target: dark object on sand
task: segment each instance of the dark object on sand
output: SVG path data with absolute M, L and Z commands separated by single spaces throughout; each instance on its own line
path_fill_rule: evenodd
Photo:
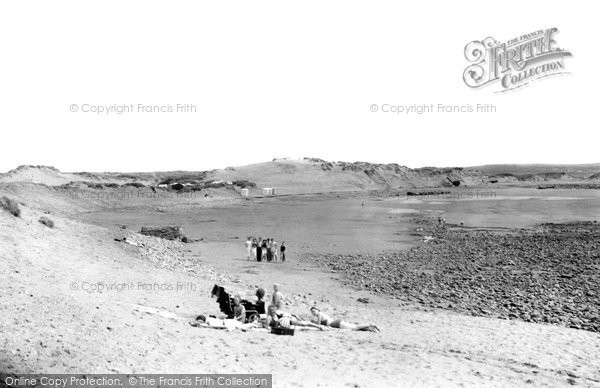
M 456 187 L 460 186 L 460 181 L 458 180 L 452 180 L 448 177 L 447 176 L 448 181 L 449 181 Z
M 17 202 L 5 196 L 3 196 L 0 200 L 0 208 L 4 209 L 5 210 L 9 213 L 16 217 L 20 217 L 21 212 L 19 206 Z
M 281 335 L 288 335 L 293 336 L 295 331 L 295 329 L 293 328 L 277 327 L 273 327 L 271 328 L 271 332 L 272 334 Z
M 233 319 L 235 315 L 234 312 L 234 305 L 233 298 L 227 293 L 223 287 L 215 285 L 211 292 L 211 296 L 216 297 L 221 311 L 222 313 L 226 314 L 228 319 Z M 266 313 L 264 300 L 256 303 L 256 304 L 246 300 L 241 300 L 241 303 L 244 307 L 246 311 L 246 322 L 252 322 L 260 319 L 260 314 L 264 314 Z
M 152 227 L 146 227 L 142 226 L 140 233 L 144 235 L 162 238 L 168 240 L 183 240 L 185 237 L 180 226 L 174 226 Z
M 39 220 L 40 223 L 50 228 L 52 228 L 54 227 L 54 223 L 52 220 L 45 216 L 42 216 Z
M 237 181 L 233 181 L 232 184 L 241 188 L 255 188 L 257 187 L 255 183 L 245 180 L 235 180 Z
M 408 191 L 406 192 L 406 196 L 441 196 L 450 194 L 451 192 L 447 190 L 434 190 L 430 191 L 426 191 L 418 192 Z
M 370 303 L 370 299 L 365 297 L 360 297 L 356 300 L 359 302 L 367 304 Z

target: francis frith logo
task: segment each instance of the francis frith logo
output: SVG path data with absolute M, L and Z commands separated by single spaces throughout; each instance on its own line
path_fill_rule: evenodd
M 520 88 L 540 79 L 566 73 L 565 66 L 565 58 L 571 56 L 570 52 L 558 47 L 555 37 L 558 32 L 557 28 L 544 29 L 520 36 L 502 43 L 490 37 L 479 41 L 472 41 L 465 46 L 464 54 L 470 65 L 464 70 L 463 77 L 464 81 L 470 88 L 478 88 L 492 84 L 500 84 L 500 92 Z

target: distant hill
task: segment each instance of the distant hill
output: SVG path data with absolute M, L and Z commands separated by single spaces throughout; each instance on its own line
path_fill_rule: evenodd
M 118 184 L 124 184 L 134 182 L 143 182 L 152 184 L 156 179 L 156 174 L 150 173 L 136 173 L 132 174 L 76 172 L 71 173 L 59 171 L 56 167 L 36 165 L 23 165 L 0 175 L 0 183 L 15 183 L 24 182 L 42 184 L 49 186 L 58 186 L 75 182 L 103 184 L 107 184 L 111 183 Z
M 21 182 L 28 182 L 48 185 L 52 186 L 64 184 L 75 181 L 94 180 L 99 179 L 92 174 L 88 174 L 88 176 L 79 176 L 75 174 L 63 173 L 54 167 L 46 166 L 41 166 L 23 165 L 9 171 L 5 174 L 0 174 L 0 182 L 6 183 Z
M 481 179 L 478 173 L 466 173 L 459 168 L 437 168 L 413 169 L 395 164 L 376 164 L 365 162 L 330 162 L 315 158 L 305 158 L 300 160 L 278 159 L 269 162 L 215 171 L 211 173 L 212 177 L 226 181 L 242 179 L 255 182 L 258 187 L 273 187 L 284 190 L 282 192 L 307 193 L 337 191 L 366 190 L 405 189 L 425 187 L 439 187 L 452 186 L 451 180 L 458 181 L 468 185 L 480 183 Z
M 503 174 L 522 175 L 537 175 L 553 173 L 564 173 L 577 178 L 587 178 L 595 174 L 600 173 L 600 163 L 593 163 L 591 164 L 505 164 L 497 164 L 467 167 L 464 170 L 471 171 L 479 171 L 490 176 L 495 176 Z
M 77 185 L 93 189 L 114 188 L 123 186 L 134 187 L 156 186 L 165 189 L 200 191 L 206 189 L 221 189 L 238 191 L 242 188 L 247 188 L 254 194 L 262 193 L 262 188 L 273 187 L 281 194 L 293 194 L 326 192 L 433 188 L 468 187 L 492 184 L 501 185 L 534 185 L 539 182 L 547 183 L 568 184 L 576 182 L 593 182 L 597 185 L 600 180 L 600 164 L 562 165 L 516 165 L 512 164 L 446 168 L 426 167 L 413 169 L 396 164 L 378 164 L 366 162 L 331 162 L 316 158 L 304 158 L 299 160 L 285 159 L 275 159 L 268 162 L 216 170 L 195 172 L 181 171 L 142 173 L 90 173 L 86 172 L 64 173 L 53 167 L 43 166 L 21 166 L 4 174 L 0 174 L 0 183 L 28 182 L 50 186 Z

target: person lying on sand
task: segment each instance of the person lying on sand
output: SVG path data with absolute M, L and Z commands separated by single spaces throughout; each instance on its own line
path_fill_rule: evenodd
M 211 317 L 207 317 L 203 315 L 199 315 L 194 322 L 190 322 L 190 325 L 194 327 L 200 327 L 216 329 L 222 329 L 230 331 L 237 329 L 244 331 L 251 329 L 260 328 L 263 326 L 257 322 L 253 322 L 245 324 L 237 320 L 233 319 L 220 319 Z
M 334 319 L 322 312 L 315 306 L 314 306 L 309 310 L 314 317 L 313 322 L 319 325 L 331 327 L 333 328 L 344 329 L 359 331 L 364 331 L 379 332 L 378 327 L 372 324 L 361 324 L 345 322 L 340 319 Z
M 278 311 L 274 305 L 270 305 L 267 310 L 267 314 L 266 327 L 284 327 L 289 328 L 290 326 L 309 327 L 315 328 L 323 331 L 323 327 L 308 321 L 304 321 L 288 313 Z

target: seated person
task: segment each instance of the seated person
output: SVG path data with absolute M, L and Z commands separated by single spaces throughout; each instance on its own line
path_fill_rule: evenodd
M 264 303 L 264 298 L 266 293 L 264 289 L 262 288 L 258 288 L 256 291 L 257 302 L 259 303 L 262 302 Z
M 278 311 L 282 308 L 283 296 L 282 294 L 279 290 L 280 287 L 278 283 L 273 285 L 272 305 L 274 305 Z
M 323 327 L 308 321 L 301 320 L 297 317 L 291 315 L 291 314 L 279 311 L 277 309 L 274 305 L 269 305 L 267 312 L 266 327 L 284 327 L 288 328 L 291 326 L 312 327 L 323 331 Z
M 241 304 L 241 297 L 237 294 L 234 298 L 234 320 L 236 320 L 242 323 L 245 323 L 246 319 L 246 311 L 245 307 Z
M 380 331 L 375 325 L 371 324 L 359 324 L 346 322 L 339 319 L 333 319 L 328 315 L 322 312 L 315 306 L 314 306 L 309 310 L 313 316 L 313 322 L 319 325 L 326 326 L 334 328 L 354 330 L 359 331 L 367 331 L 378 332 Z

